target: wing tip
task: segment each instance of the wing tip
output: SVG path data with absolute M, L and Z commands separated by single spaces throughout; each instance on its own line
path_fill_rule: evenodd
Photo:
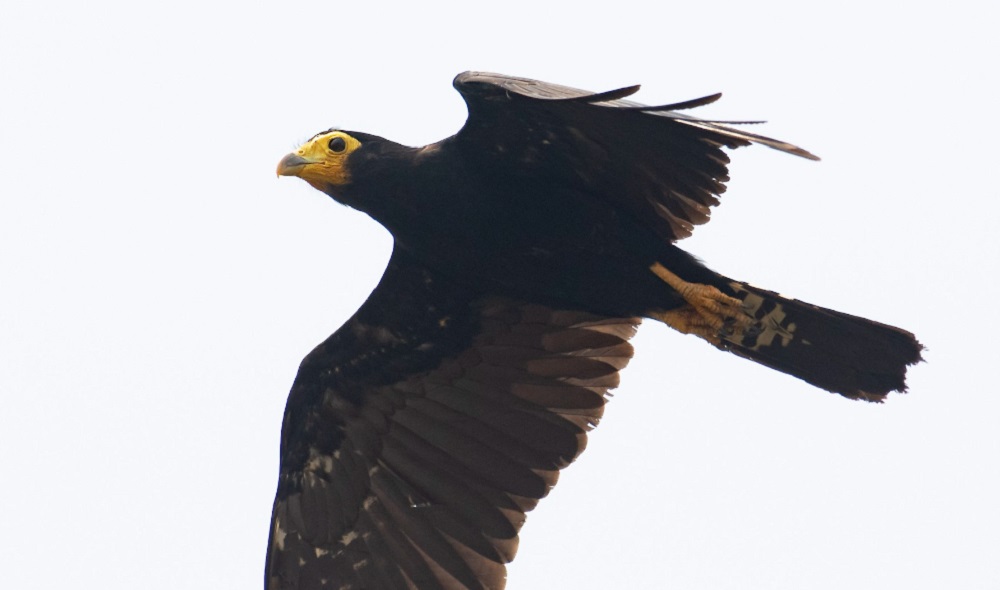
M 800 147 L 784 142 L 779 142 L 784 146 L 779 148 L 775 146 L 775 149 L 813 161 L 821 161 L 820 157 Z M 773 145 L 768 147 L 774 147 Z
M 742 131 L 713 122 L 695 118 L 685 117 L 672 118 L 678 123 L 711 132 L 741 142 L 728 147 L 738 147 L 754 143 L 766 146 L 773 149 L 814 161 L 821 161 L 820 157 L 802 148 L 790 143 L 757 134 Z
M 663 105 L 653 106 L 645 106 L 633 107 L 638 110 L 653 112 L 660 111 L 674 111 L 691 109 L 711 104 L 719 100 L 722 96 L 721 91 L 713 94 L 693 99 Z

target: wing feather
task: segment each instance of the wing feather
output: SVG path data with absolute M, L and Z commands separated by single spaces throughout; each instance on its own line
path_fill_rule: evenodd
M 270 590 L 460 588 L 501 589 L 505 584 L 505 563 L 513 559 L 524 516 L 556 484 L 559 472 L 585 448 L 587 431 L 600 419 L 608 389 L 617 385 L 617 373 L 631 359 L 630 339 L 639 319 L 601 317 L 569 309 L 555 309 L 471 290 L 424 268 L 398 247 L 379 286 L 354 317 L 304 359 L 289 397 L 282 433 L 281 465 L 267 560 L 266 587 Z
M 721 147 L 735 148 L 756 143 L 809 159 L 819 159 L 799 146 L 735 128 L 721 122 L 704 120 L 677 112 L 716 102 L 720 94 L 659 106 L 649 106 L 623 99 L 637 92 L 638 86 L 597 93 L 544 82 L 481 72 L 466 72 L 456 77 L 454 84 L 465 100 L 469 110 L 469 120 L 452 141 L 463 154 L 480 157 L 482 166 L 506 178 L 529 174 L 534 183 L 572 187 L 584 193 L 595 193 L 628 211 L 667 240 L 675 241 L 691 235 L 694 226 L 709 222 L 711 207 L 716 205 L 728 179 L 727 158 Z

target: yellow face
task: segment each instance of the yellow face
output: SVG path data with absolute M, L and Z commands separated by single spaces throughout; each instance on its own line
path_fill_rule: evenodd
M 287 176 L 297 176 L 305 180 L 321 191 L 327 185 L 341 186 L 350 183 L 350 175 L 346 165 L 347 157 L 361 146 L 361 142 L 347 133 L 340 131 L 329 131 L 315 136 L 294 152 L 287 155 L 278 163 L 277 174 Z

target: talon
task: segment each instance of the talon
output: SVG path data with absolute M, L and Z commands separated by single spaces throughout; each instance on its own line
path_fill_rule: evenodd
M 656 275 L 683 297 L 688 305 L 653 316 L 683 333 L 692 333 L 717 346 L 722 346 L 723 339 L 740 339 L 751 330 L 755 330 L 756 320 L 750 315 L 747 302 L 727 295 L 714 286 L 689 282 L 685 281 L 658 263 L 654 263 L 650 268 Z

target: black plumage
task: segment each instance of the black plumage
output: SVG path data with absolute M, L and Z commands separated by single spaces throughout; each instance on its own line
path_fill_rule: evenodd
M 706 220 L 728 180 L 724 148 L 760 144 L 815 160 L 802 148 L 676 112 L 715 101 L 718 95 L 652 108 L 625 100 L 638 86 L 596 94 L 541 82 L 482 73 L 464 73 L 454 81 L 469 107 L 469 119 L 457 135 L 422 148 L 410 148 L 367 134 L 338 130 L 322 132 L 280 162 L 279 174 L 299 176 L 338 201 L 370 214 L 393 234 L 395 247 L 382 281 L 356 315 L 304 359 L 289 396 L 282 429 L 280 474 L 272 521 L 264 585 L 270 589 L 502 588 L 524 516 L 555 483 L 559 472 L 580 453 L 632 351 L 629 341 L 642 317 L 657 319 L 727 350 L 847 397 L 878 401 L 891 391 L 905 391 L 905 368 L 919 360 L 921 347 L 909 332 L 777 295 L 715 273 L 673 244 Z

